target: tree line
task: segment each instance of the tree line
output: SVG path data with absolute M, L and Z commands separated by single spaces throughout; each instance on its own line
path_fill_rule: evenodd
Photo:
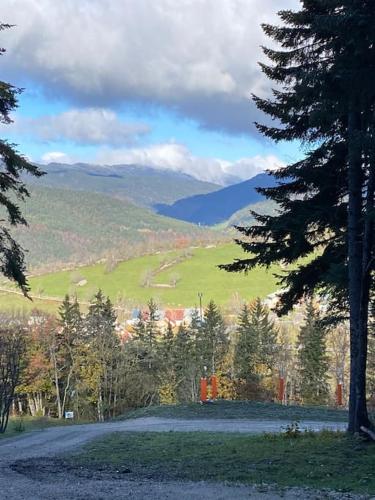
M 278 383 L 281 376 L 285 379 L 284 401 L 303 404 L 323 404 L 334 403 L 334 389 L 339 381 L 347 392 L 348 373 L 347 346 L 343 345 L 344 330 L 329 330 L 322 320 L 318 307 L 312 301 L 306 305 L 304 320 L 299 328 L 286 326 L 275 320 L 260 299 L 243 306 L 235 319 L 225 319 L 216 303 L 212 300 L 202 313 L 194 310 L 190 324 L 182 324 L 177 328 L 159 328 L 157 303 L 150 299 L 146 310 L 141 313 L 130 335 L 124 338 L 117 322 L 113 304 L 100 290 L 92 300 L 87 312 L 83 314 L 76 299 L 66 296 L 56 316 L 36 311 L 29 316 L 3 315 L 0 322 L 0 431 L 5 432 L 10 411 L 22 415 L 63 417 L 67 411 L 73 411 L 75 418 L 103 421 L 121 415 L 129 409 L 163 403 L 185 403 L 198 402 L 200 398 L 200 379 L 215 374 L 219 377 L 219 397 L 229 399 L 247 399 L 272 401 L 277 398 Z M 375 380 L 375 355 L 370 369 Z

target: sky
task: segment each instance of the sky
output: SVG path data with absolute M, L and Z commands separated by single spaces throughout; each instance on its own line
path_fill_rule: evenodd
M 254 121 L 266 121 L 251 101 L 251 94 L 268 96 L 272 85 L 261 73 L 258 62 L 265 59 L 260 46 L 270 44 L 263 34 L 260 24 L 277 22 L 276 12 L 281 8 L 298 8 L 298 0 L 162 0 L 1 0 L 0 22 L 15 25 L 12 29 L 0 32 L 0 46 L 8 50 L 0 60 L 0 80 L 9 82 L 24 89 L 11 125 L 1 125 L 0 136 L 17 144 L 19 150 L 35 162 L 91 163 L 107 165 L 114 164 L 134 164 L 185 172 L 200 179 L 225 184 L 233 178 L 247 179 L 266 169 L 273 169 L 299 159 L 301 153 L 297 144 L 274 144 L 256 131 Z

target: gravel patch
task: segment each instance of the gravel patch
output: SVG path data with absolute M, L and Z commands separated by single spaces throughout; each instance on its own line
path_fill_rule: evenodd
M 287 499 L 363 499 L 367 497 L 344 494 L 335 494 L 328 492 L 315 492 L 301 488 L 283 490 L 266 487 L 254 487 L 219 484 L 218 483 L 174 481 L 137 476 L 131 469 L 125 466 L 116 470 L 105 467 L 93 470 L 87 467 L 74 467 L 59 456 L 64 453 L 78 451 L 83 444 L 112 432 L 123 431 L 145 432 L 190 431 L 234 432 L 254 433 L 279 432 L 291 422 L 256 420 L 190 420 L 154 418 L 143 418 L 139 419 L 119 421 L 102 424 L 88 424 L 69 427 L 55 427 L 0 441 L 0 497 L 9 500 L 76 500 L 141 499 L 162 500 L 166 499 L 191 500 L 218 500 L 254 498 L 262 500 Z M 323 429 L 344 430 L 346 424 L 327 422 L 300 422 L 301 429 L 319 430 Z

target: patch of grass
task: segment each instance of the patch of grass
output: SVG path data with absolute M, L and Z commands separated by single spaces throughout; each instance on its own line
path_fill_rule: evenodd
M 304 406 L 284 406 L 280 404 L 249 401 L 217 401 L 213 404 L 201 405 L 197 404 L 153 406 L 132 411 L 126 414 L 126 418 L 155 417 L 193 419 L 207 418 L 238 419 L 254 419 L 295 421 L 302 420 L 325 421 L 346 421 L 348 417 L 347 411 L 327 407 L 313 406 L 308 407 Z
M 337 432 L 305 433 L 298 438 L 292 439 L 284 435 L 251 436 L 247 435 L 214 433 L 117 433 L 95 442 L 86 447 L 82 453 L 69 459 L 76 466 L 104 470 L 125 468 L 137 477 L 146 477 L 152 479 L 170 479 L 224 481 L 252 484 L 276 484 L 281 487 L 296 486 L 305 486 L 318 489 L 326 488 L 344 492 L 348 491 L 369 494 L 375 494 L 375 477 L 373 470 L 375 459 L 375 446 Z
M 87 423 L 83 421 L 78 422 L 64 419 L 60 420 L 56 418 L 44 417 L 32 417 L 26 416 L 24 417 L 16 417 L 10 418 L 6 431 L 2 434 L 0 434 L 0 438 L 7 438 L 16 436 L 21 434 L 21 433 L 34 431 L 41 430 L 51 427 L 61 426 L 74 425 L 78 423 Z
M 121 297 L 143 306 L 151 298 L 155 299 L 163 306 L 180 307 L 194 307 L 198 302 L 197 292 L 203 293 L 205 305 L 212 299 L 220 305 L 225 305 L 235 294 L 247 300 L 259 297 L 263 298 L 278 289 L 273 273 L 279 269 L 274 267 L 268 271 L 257 267 L 249 272 L 247 276 L 235 273 L 228 273 L 218 269 L 218 265 L 232 262 L 236 258 L 243 257 L 243 251 L 233 243 L 209 248 L 192 248 L 192 257 L 176 264 L 156 276 L 155 285 L 169 283 L 172 274 L 179 275 L 179 280 L 175 288 L 146 288 L 141 286 L 142 278 L 147 271 L 157 269 L 162 261 L 177 256 L 179 252 L 169 252 L 136 258 L 119 263 L 112 272 L 107 272 L 105 264 L 99 264 L 77 268 L 77 272 L 86 283 L 83 287 L 78 285 L 72 279 L 73 271 L 60 271 L 30 278 L 31 292 L 42 296 L 37 306 L 43 305 L 43 297 L 63 298 L 66 293 L 76 295 L 80 301 L 87 302 L 99 288 L 115 302 Z M 7 302 L 29 305 L 26 298 L 9 295 L 2 297 L 1 308 L 7 308 Z M 57 309 L 59 303 L 46 302 L 46 307 Z
M 42 310 L 49 313 L 55 313 L 60 305 L 60 302 L 46 300 L 34 298 L 32 301 L 20 294 L 8 293 L 4 291 L 0 291 L 0 311 L 15 311 L 21 314 L 28 314 L 35 310 Z M 10 288 L 9 282 L 5 287 Z

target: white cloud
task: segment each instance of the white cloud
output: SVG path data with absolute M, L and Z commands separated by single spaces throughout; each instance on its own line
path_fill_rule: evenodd
M 270 86 L 264 79 L 256 62 L 262 57 L 260 45 L 265 42 L 260 26 L 261 22 L 274 22 L 277 9 L 299 6 L 297 0 L 196 0 L 63 0 L 1 0 L 2 20 L 18 26 L 2 36 L 2 43 L 8 47 L 8 56 L 2 60 L 3 72 L 10 77 L 20 75 L 33 79 L 47 91 L 57 96 L 71 99 L 90 107 L 116 106 L 120 102 L 138 102 L 161 105 L 197 120 L 204 126 L 232 131 L 249 131 L 252 122 L 258 115 L 250 99 L 251 92 L 262 93 Z
M 74 160 L 68 155 L 63 152 L 59 152 L 55 151 L 56 152 L 48 152 L 43 155 L 41 159 L 42 163 L 48 164 L 49 163 L 65 163 L 70 164 L 74 162 Z
M 41 116 L 37 118 L 26 118 L 18 117 L 8 130 L 29 135 L 40 139 L 43 141 L 69 141 L 78 144 L 83 144 L 120 146 L 133 144 L 140 136 L 148 133 L 150 129 L 146 124 L 138 123 L 127 123 L 119 119 L 117 115 L 111 110 L 98 108 L 87 108 L 85 109 L 72 109 L 57 115 L 53 115 Z
M 96 158 L 96 163 L 109 165 L 118 164 L 128 165 L 130 164 L 170 170 L 188 174 L 201 180 L 213 182 L 224 185 L 230 183 L 248 179 L 268 169 L 273 169 L 285 166 L 279 159 L 272 155 L 263 157 L 259 156 L 244 158 L 237 161 L 231 162 L 216 158 L 207 158 L 195 156 L 184 145 L 172 143 L 167 143 L 140 148 L 120 149 L 102 149 Z

